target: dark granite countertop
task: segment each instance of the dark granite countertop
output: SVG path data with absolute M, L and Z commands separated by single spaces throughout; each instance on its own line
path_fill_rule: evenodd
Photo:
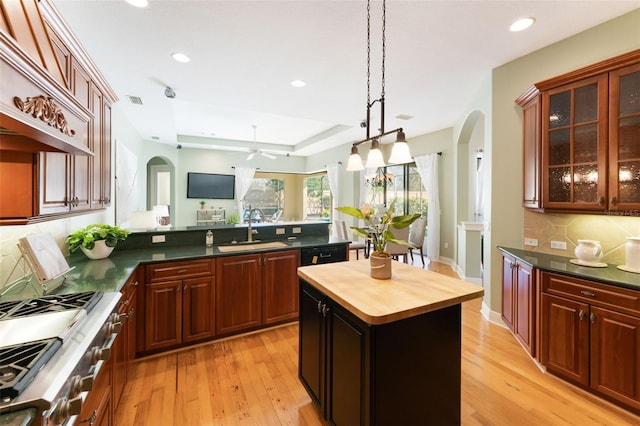
M 498 246 L 498 249 L 505 253 L 510 254 L 525 263 L 533 267 L 544 271 L 553 272 L 603 283 L 636 290 L 640 290 L 640 274 L 622 271 L 615 265 L 610 264 L 603 268 L 580 266 L 569 262 L 571 258 L 506 247 Z
M 108 258 L 97 260 L 90 260 L 79 251 L 69 256 L 68 262 L 74 269 L 66 275 L 65 283 L 55 291 L 58 293 L 73 293 L 92 290 L 109 291 L 120 291 L 128 279 L 139 264 L 167 261 L 175 261 L 214 257 L 228 256 L 284 250 L 345 244 L 348 241 L 322 236 L 310 236 L 286 242 L 288 246 L 277 248 L 264 248 L 260 249 L 250 248 L 246 250 L 222 253 L 218 247 L 226 244 L 215 245 L 211 248 L 207 248 L 205 244 L 177 246 L 161 246 L 150 248 L 120 250 L 116 248 Z

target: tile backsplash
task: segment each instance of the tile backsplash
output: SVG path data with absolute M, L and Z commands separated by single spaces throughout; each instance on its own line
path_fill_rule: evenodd
M 632 236 L 640 236 L 640 217 L 577 214 L 539 213 L 524 209 L 524 238 L 538 239 L 538 246 L 534 247 L 526 245 L 522 247 L 527 250 L 574 258 L 574 252 L 578 239 L 587 239 L 600 241 L 604 254 L 601 262 L 617 265 L 625 265 L 625 248 L 626 238 Z M 566 242 L 566 249 L 551 249 L 551 241 Z

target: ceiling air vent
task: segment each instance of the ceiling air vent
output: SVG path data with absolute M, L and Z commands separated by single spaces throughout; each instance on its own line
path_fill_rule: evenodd
M 141 98 L 137 96 L 133 96 L 127 95 L 127 96 L 132 104 L 139 105 L 143 105 L 142 99 Z
M 413 116 L 405 114 L 400 114 L 395 117 L 396 118 L 402 120 L 409 120 L 413 118 Z

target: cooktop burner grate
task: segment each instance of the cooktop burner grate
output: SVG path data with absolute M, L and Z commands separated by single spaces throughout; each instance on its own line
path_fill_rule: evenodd
M 65 310 L 82 308 L 89 312 L 102 296 L 102 292 L 88 291 L 90 292 L 58 295 L 51 295 L 25 301 L 9 302 L 4 302 L 0 304 L 0 319 L 14 318 L 38 314 L 65 311 Z
M 43 365 L 52 357 L 55 352 L 63 343 L 58 339 L 54 338 L 44 340 L 0 348 L 0 398 L 15 398 L 30 383 L 40 370 Z

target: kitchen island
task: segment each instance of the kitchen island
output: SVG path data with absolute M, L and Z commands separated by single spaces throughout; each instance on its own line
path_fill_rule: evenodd
M 482 287 L 394 261 L 392 279 L 378 280 L 369 277 L 369 260 L 298 268 L 300 287 L 300 318 L 299 377 L 315 404 L 330 423 L 340 425 L 433 424 L 460 424 L 461 303 L 484 296 Z

